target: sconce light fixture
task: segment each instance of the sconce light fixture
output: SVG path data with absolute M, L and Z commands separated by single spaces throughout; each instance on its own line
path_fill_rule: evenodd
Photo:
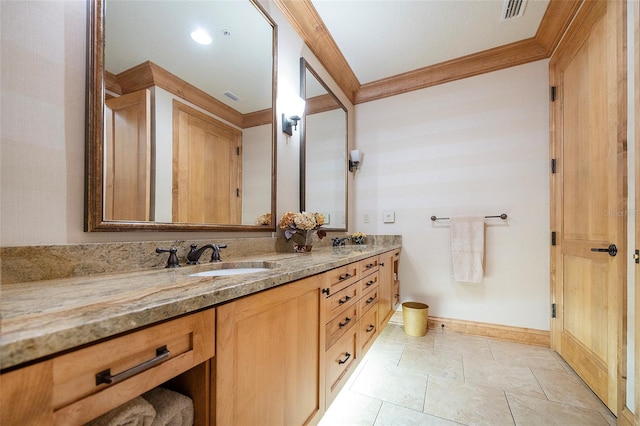
M 350 152 L 349 167 L 349 171 L 353 173 L 358 169 L 359 169 L 360 165 L 361 152 L 358 150 L 351 150 Z
M 292 136 L 293 132 L 293 130 L 297 130 L 297 126 L 298 122 L 301 118 L 297 115 L 293 115 L 287 118 L 285 114 L 283 112 L 282 117 L 282 131 L 290 136 Z

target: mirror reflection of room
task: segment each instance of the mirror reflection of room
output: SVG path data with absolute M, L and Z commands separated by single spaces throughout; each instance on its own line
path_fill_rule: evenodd
M 110 221 L 254 225 L 257 218 L 271 211 L 272 175 L 272 81 L 273 27 L 251 1 L 125 1 L 107 0 L 105 7 L 105 86 L 104 173 L 103 220 Z
M 301 57 L 301 75 L 304 87 L 302 97 L 306 100 L 303 127 L 303 142 L 304 154 L 301 186 L 305 189 L 301 198 L 301 210 L 322 212 L 327 222 L 325 229 L 347 230 L 347 183 L 346 179 L 347 125 L 347 110 L 327 87 L 309 64 Z

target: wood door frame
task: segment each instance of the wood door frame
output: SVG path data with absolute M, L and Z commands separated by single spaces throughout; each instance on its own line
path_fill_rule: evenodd
M 571 60 L 595 23 L 605 12 L 613 27 L 617 54 L 613 66 L 616 73 L 616 89 L 617 98 L 616 125 L 618 149 L 617 165 L 618 169 L 618 180 L 617 189 L 621 202 L 620 207 L 626 218 L 627 202 L 627 160 L 626 149 L 627 109 L 626 98 L 627 94 L 626 79 L 626 2 L 619 0 L 608 0 L 606 3 L 598 0 L 586 0 L 581 6 L 549 63 L 550 87 L 558 86 L 558 74 L 563 64 Z M 616 414 L 619 418 L 624 409 L 626 398 L 626 375 L 627 291 L 627 260 L 626 256 L 627 238 L 627 228 L 625 220 L 616 243 L 620 250 L 622 264 L 619 271 L 619 286 L 616 292 L 615 307 L 620 313 L 615 324 L 610 324 L 609 328 L 615 330 L 618 336 L 616 365 L 609 368 L 609 374 L 615 374 L 617 385 Z M 558 244 L 551 249 L 550 276 L 551 303 L 559 306 L 557 318 L 551 320 L 551 348 L 558 351 L 560 344 L 560 329 L 562 322 L 562 292 L 556 277 L 562 277 L 562 237 L 557 239 Z M 562 163 L 558 173 L 551 177 L 550 186 L 551 215 L 550 219 L 551 231 L 556 232 L 559 237 L 562 235 L 562 203 L 563 197 L 561 185 L 562 179 Z M 557 102 L 550 102 L 550 154 L 553 159 L 562 158 L 560 154 L 562 136 L 559 132 L 563 125 L 561 104 Z M 612 13 L 606 12 L 606 8 L 612 8 Z

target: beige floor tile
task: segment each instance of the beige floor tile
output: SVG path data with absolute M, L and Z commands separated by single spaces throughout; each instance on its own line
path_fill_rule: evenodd
M 578 408 L 568 405 L 553 402 L 541 399 L 508 393 L 506 393 L 513 416 L 518 426 L 549 426 L 553 425 L 566 426 L 608 426 L 608 422 L 605 419 L 602 414 L 597 411 Z
M 428 414 L 458 422 L 467 425 L 485 425 L 498 426 L 514 424 L 506 397 L 504 392 L 493 388 L 467 383 L 452 379 L 430 376 L 427 389 L 424 412 Z
M 412 410 L 388 403 L 383 403 L 382 407 L 374 424 L 376 426 L 452 426 L 459 425 L 459 423 L 451 421 L 424 413 Z
M 482 359 L 476 359 L 466 355 L 463 360 L 464 368 L 465 381 L 481 385 L 488 386 L 505 391 L 509 391 L 530 396 L 542 398 L 546 398 L 542 389 L 529 367 L 523 366 L 516 366 L 497 361 Z
M 459 380 L 464 380 L 464 376 L 462 355 L 456 353 L 433 350 L 433 349 L 407 345 L 402 355 L 400 362 L 397 366 L 407 369 L 414 369 L 434 375 Z
M 388 339 L 381 336 L 371 347 L 365 356 L 365 360 L 374 360 L 391 364 L 396 365 L 398 364 L 400 360 L 405 347 L 405 345 Z
M 552 401 L 587 409 L 599 411 L 605 413 L 610 413 L 608 409 L 586 385 L 579 377 L 569 373 L 539 368 L 532 368 L 532 372 L 540 384 L 548 399 Z
M 365 396 L 345 389 L 339 393 L 321 420 L 318 426 L 373 426 L 382 405 L 382 401 Z
M 487 339 L 451 332 L 434 331 L 434 349 L 450 352 L 456 352 L 465 355 L 469 355 L 477 358 L 488 359 L 493 359 L 490 347 Z
M 520 365 L 532 367 L 536 366 L 560 371 L 565 371 L 562 364 L 549 348 L 535 346 L 517 343 L 494 340 L 490 340 L 489 345 L 495 361 L 507 363 L 513 365 Z
M 422 411 L 428 374 L 416 370 L 400 368 L 389 363 L 377 362 L 369 358 L 364 360 L 366 363 L 353 382 L 350 388 L 351 391 L 359 393 L 363 395 L 389 402 L 414 410 Z
M 403 326 L 398 324 L 390 324 L 383 330 L 384 338 L 390 341 L 424 347 L 434 348 L 435 332 L 428 330 L 426 334 L 418 337 L 405 334 Z

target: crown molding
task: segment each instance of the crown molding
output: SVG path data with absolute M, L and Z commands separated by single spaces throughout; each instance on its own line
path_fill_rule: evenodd
M 310 0 L 274 0 L 302 39 L 353 104 L 357 104 L 371 101 L 510 67 L 550 57 L 561 39 L 583 0 L 551 0 L 535 36 L 531 38 L 429 66 L 368 83 L 360 84 L 355 74 L 341 52 Z

